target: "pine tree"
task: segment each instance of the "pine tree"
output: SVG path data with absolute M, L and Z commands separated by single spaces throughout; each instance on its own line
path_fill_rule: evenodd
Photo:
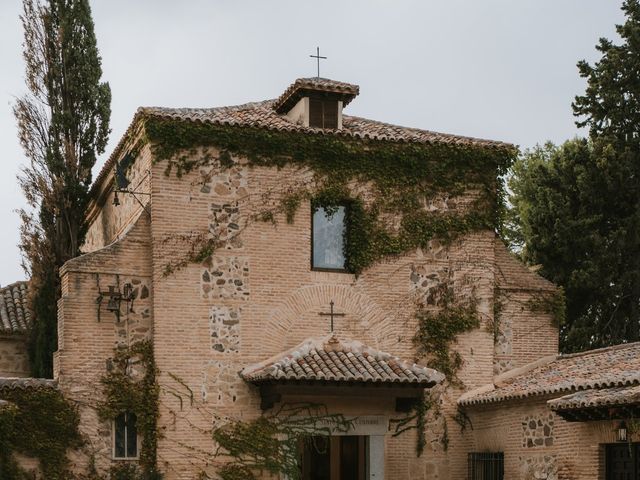
M 34 318 L 30 346 L 30 358 L 33 376 L 52 376 L 52 353 L 57 349 L 57 301 L 60 295 L 59 268 L 68 260 L 78 255 L 87 229 L 85 219 L 92 170 L 97 155 L 103 152 L 108 138 L 109 130 L 111 91 L 108 84 L 100 81 L 102 75 L 101 64 L 88 0 L 24 0 L 21 19 L 24 30 L 23 55 L 26 67 L 26 82 L 29 93 L 17 101 L 14 109 L 20 141 L 29 160 L 18 179 L 31 210 L 22 212 L 21 245 L 24 267 L 31 276 L 30 291 L 30 304 Z

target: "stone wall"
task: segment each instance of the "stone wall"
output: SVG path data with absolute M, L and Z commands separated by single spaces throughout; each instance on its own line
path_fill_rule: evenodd
M 81 432 L 88 440 L 85 448 L 70 455 L 77 471 L 86 472 L 92 457 L 99 471 L 106 472 L 112 464 L 112 431 L 110 423 L 100 421 L 97 414 L 97 406 L 103 400 L 101 378 L 106 375 L 115 350 L 152 337 L 153 289 L 151 279 L 151 262 L 149 218 L 145 211 L 141 213 L 123 238 L 110 245 L 67 262 L 61 270 L 62 284 L 62 297 L 59 303 L 59 345 L 54 357 L 54 377 L 58 380 L 61 391 L 80 406 Z M 100 305 L 96 301 L 101 292 L 107 292 L 110 285 L 122 291 L 127 283 L 131 285 L 133 302 L 121 301 L 119 317 L 107 310 L 108 297 L 104 294 Z
M 615 434 L 619 421 L 567 422 L 547 409 L 546 402 L 553 397 L 545 396 L 514 402 L 505 402 L 493 405 L 468 407 L 467 412 L 471 419 L 474 428 L 466 433 L 473 442 L 473 451 L 482 452 L 504 452 L 505 466 L 504 478 L 512 480 L 596 480 L 604 478 L 604 444 L 616 442 Z
M 0 335 L 0 377 L 26 377 L 30 376 L 29 361 L 27 351 L 26 339 L 24 335 L 14 335 L 4 336 Z
M 475 296 L 482 323 L 479 329 L 460 335 L 453 347 L 465 360 L 459 375 L 463 386 L 440 391 L 436 399 L 438 408 L 430 413 L 425 454 L 418 459 L 415 454 L 416 430 L 397 436 L 385 436 L 386 479 L 456 479 L 466 477 L 466 456 L 473 446 L 473 436 L 463 434 L 452 419 L 456 412 L 456 400 L 461 391 L 492 382 L 497 348 L 492 327 L 496 287 L 496 240 L 493 231 L 472 233 L 447 245 L 432 240 L 427 247 L 379 262 L 357 276 L 347 273 L 313 271 L 310 267 L 311 209 L 309 202 L 302 202 L 291 224 L 277 207 L 279 198 L 315 181 L 312 172 L 291 168 L 251 168 L 239 157 L 231 169 L 222 171 L 216 164 L 179 177 L 164 175 L 165 165 L 151 162 L 145 149 L 135 169 L 151 166 L 152 217 L 140 209 L 133 224 L 135 210 L 115 210 L 106 203 L 93 224 L 86 248 L 98 250 L 67 263 L 62 272 L 63 292 L 59 315 L 60 348 L 56 356 L 56 374 L 64 391 L 82 403 L 82 430 L 88 434 L 100 470 L 110 466 L 110 426 L 99 422 L 92 406 L 99 400 L 99 380 L 115 347 L 143 338 L 153 338 L 161 385 L 159 465 L 167 480 L 192 479 L 201 471 L 213 472 L 211 428 L 232 418 L 248 420 L 261 414 L 259 390 L 243 382 L 238 373 L 242 368 L 282 352 L 311 337 L 329 333 L 328 318 L 320 316 L 334 300 L 336 311 L 346 315 L 336 319 L 335 330 L 340 338 L 356 340 L 410 361 L 417 360 L 413 340 L 417 325 L 413 313 L 417 302 L 436 309 L 443 284 L 452 287 L 460 296 Z M 526 331 L 554 331 L 549 319 L 512 305 L 509 346 L 501 354 L 514 365 L 542 355 L 540 350 L 519 354 Z M 398 418 L 392 397 L 371 395 L 367 396 L 324 395 L 318 398 L 330 411 Z M 99 289 L 131 282 L 137 292 L 133 305 L 117 323 L 114 315 L 102 310 L 98 321 L 95 299 Z M 215 240 L 216 252 L 200 264 L 182 261 L 198 239 Z M 430 211 L 459 209 L 469 204 L 469 198 L 448 198 L 424 203 Z M 274 222 L 257 220 L 266 211 L 273 213 Z M 193 154 L 216 156 L 214 148 Z M 367 197 L 368 185 L 353 185 Z M 539 287 L 529 285 L 527 295 Z
M 447 246 L 434 241 L 426 248 L 380 262 L 358 275 L 310 270 L 310 204 L 303 201 L 291 224 L 277 208 L 279 197 L 314 180 L 310 172 L 287 167 L 282 169 L 250 168 L 239 158 L 231 171 L 217 175 L 215 167 L 187 174 L 180 179 L 163 175 L 163 165 L 153 167 L 153 189 L 154 337 L 161 382 L 180 395 L 164 394 L 161 402 L 164 437 L 159 447 L 168 480 L 192 478 L 197 465 L 208 471 L 213 468 L 192 454 L 193 450 L 210 451 L 215 447 L 209 436 L 200 432 L 229 417 L 247 419 L 260 415 L 258 389 L 244 383 L 236 373 L 245 366 L 281 353 L 310 337 L 328 334 L 330 322 L 320 315 L 333 299 L 336 311 L 346 314 L 335 321 L 339 337 L 360 341 L 410 361 L 416 359 L 412 339 L 417 325 L 412 313 L 416 301 L 433 304 L 441 283 L 451 284 L 461 295 L 475 294 L 483 323 L 480 329 L 461 335 L 454 347 L 466 361 L 460 375 L 467 389 L 491 382 L 493 374 L 494 340 L 488 325 L 492 316 L 495 281 L 493 264 L 495 239 L 492 231 L 472 234 Z M 452 419 L 459 390 L 451 389 L 440 396 L 440 413 L 430 423 L 427 451 L 421 458 L 415 458 L 415 431 L 386 439 L 387 478 L 465 478 L 467 440 Z M 169 239 L 192 237 L 202 231 L 219 241 L 214 256 L 201 264 L 188 264 L 168 275 L 165 267 L 179 252 Z M 315 397 L 331 410 L 399 416 L 392 401 L 379 398 L 368 407 L 361 397 Z M 462 208 L 469 202 L 451 200 L 429 203 L 430 210 Z M 255 217 L 267 210 L 275 214 L 275 223 L 258 221 Z M 443 446 L 444 431 L 449 440 L 448 451 Z

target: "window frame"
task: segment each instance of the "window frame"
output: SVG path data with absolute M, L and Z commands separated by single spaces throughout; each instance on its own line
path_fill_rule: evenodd
M 310 223 L 311 227 L 310 244 L 310 267 L 311 271 L 341 273 L 351 273 L 347 266 L 348 260 L 346 253 L 343 250 L 344 260 L 344 267 L 342 268 L 314 267 L 314 217 L 315 213 L 318 208 L 326 208 L 320 205 L 314 206 L 312 201 L 310 207 L 311 205 Z M 343 243 L 343 249 L 346 244 L 348 225 L 349 206 L 347 202 L 341 202 L 332 206 L 344 208 L 344 220 Z
M 484 452 L 469 452 L 467 455 L 467 474 L 468 480 L 476 480 L 476 478 L 480 478 L 484 480 L 505 480 L 504 471 L 504 451 L 486 451 Z M 497 464 L 501 470 L 496 472 L 490 472 L 493 478 L 485 478 L 484 473 L 486 473 L 485 461 L 489 461 L 493 464 Z M 496 473 L 497 477 L 493 477 L 493 473 Z M 479 477 L 475 477 L 475 474 L 479 474 Z
M 111 427 L 112 435 L 112 459 L 120 461 L 136 461 L 140 459 L 141 438 L 139 433 L 137 430 L 137 424 L 138 416 L 136 415 L 136 456 L 127 456 L 121 457 L 116 455 L 116 421 L 117 417 L 111 421 L 112 429 Z M 126 442 L 127 440 L 127 426 L 125 426 L 125 433 L 124 437 L 125 441 L 125 445 L 124 449 L 126 456 L 127 446 Z M 134 414 L 136 413 L 129 411 L 121 412 L 118 416 L 122 414 Z

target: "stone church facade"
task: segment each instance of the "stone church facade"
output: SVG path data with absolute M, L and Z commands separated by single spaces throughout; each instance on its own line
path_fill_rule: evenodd
M 159 403 L 157 466 L 167 479 L 215 478 L 218 466 L 211 430 L 231 420 L 248 421 L 292 404 L 320 404 L 330 413 L 356 419 L 347 435 L 355 444 L 340 439 L 324 474 L 305 478 L 438 479 L 605 479 L 606 444 L 615 444 L 619 418 L 629 418 L 629 410 L 602 418 L 603 400 L 611 408 L 633 404 L 626 389 L 640 381 L 634 345 L 571 357 L 558 357 L 558 328 L 552 313 L 535 303 L 558 294 L 555 287 L 519 263 L 490 229 L 471 231 L 447 243 L 433 239 L 426 246 L 383 258 L 357 274 L 340 269 L 314 266 L 314 207 L 307 198 L 300 200 L 292 219 L 280 206 L 283 198 L 300 186 L 315 185 L 315 171 L 293 165 L 257 165 L 240 155 L 228 156 L 215 146 L 188 146 L 173 156 L 194 169 L 167 175 L 167 164 L 145 139 L 145 121 L 150 118 L 309 135 L 325 135 L 384 143 L 458 145 L 482 149 L 509 148 L 505 144 L 394 126 L 342 114 L 342 110 L 358 93 L 358 86 L 322 79 L 299 79 L 277 100 L 216 109 L 141 109 L 94 185 L 85 254 L 66 263 L 62 270 L 62 298 L 59 304 L 59 348 L 54 357 L 55 386 L 80 406 L 80 428 L 89 443 L 83 452 L 70 454 L 76 469 L 86 469 L 90 457 L 101 473 L 118 464 L 138 462 L 140 445 L 117 446 L 116 424 L 102 421 L 95 408 L 101 402 L 102 378 L 111 371 L 114 352 L 142 341 L 151 342 L 158 371 Z M 480 324 L 460 334 L 451 346 L 463 359 L 455 382 L 450 382 L 417 354 L 415 304 L 428 304 L 440 285 L 449 284 L 458 295 L 473 295 Z M 427 411 L 424 453 L 416 455 L 417 428 L 395 436 L 394 422 L 411 414 L 406 405 L 414 404 L 426 390 L 437 407 Z M 469 189 L 429 200 L 423 208 L 436 214 L 467 209 L 477 193 Z M 578 391 L 597 391 L 595 400 L 587 403 L 564 398 Z M 312 104 L 319 96 L 335 104 L 318 115 Z M 355 450 L 354 473 L 344 473 L 348 447 Z M 349 187 L 366 199 L 371 185 L 354 182 Z M 591 381 L 595 365 L 607 372 L 600 381 Z M 202 255 L 200 249 L 213 239 L 216 247 Z M 127 373 L 136 376 L 135 361 L 127 365 Z

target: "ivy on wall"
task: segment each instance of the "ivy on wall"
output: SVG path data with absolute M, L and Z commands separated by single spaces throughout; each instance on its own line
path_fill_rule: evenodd
M 440 287 L 439 300 L 437 304 L 438 310 L 420 308 L 415 312 L 418 323 L 418 329 L 413 339 L 417 349 L 418 357 L 428 357 L 427 365 L 432 368 L 444 374 L 449 382 L 453 384 L 461 384 L 456 374 L 464 362 L 458 351 L 451 351 L 451 345 L 460 334 L 479 327 L 480 321 L 475 298 L 461 300 L 456 298 L 452 286 L 444 282 Z
M 125 464 L 115 466 L 111 472 L 111 478 L 131 480 L 153 480 L 160 479 L 161 475 L 157 470 L 157 447 L 158 437 L 157 422 L 159 415 L 159 387 L 156 379 L 158 372 L 155 362 L 152 343 L 146 340 L 135 343 L 128 347 L 116 349 L 111 364 L 110 370 L 102 379 L 105 400 L 98 406 L 98 413 L 102 421 L 112 421 L 120 414 L 124 412 L 133 412 L 137 418 L 137 429 L 142 438 L 142 442 L 139 458 L 140 469 L 136 466 Z
M 66 451 L 82 446 L 82 440 L 78 429 L 79 415 L 76 408 L 57 389 L 44 387 L 12 388 L 0 388 L 0 399 L 11 403 L 0 407 L 0 478 L 8 480 L 26 480 L 34 477 L 19 466 L 13 457 L 14 452 L 38 459 L 43 478 L 50 480 L 66 480 L 71 477 Z
M 336 433 L 346 433 L 353 428 L 352 421 L 339 414 L 330 414 L 324 406 L 312 404 L 294 405 L 285 404 L 271 415 L 264 415 L 250 421 L 233 421 L 213 431 L 213 438 L 219 446 L 214 457 L 224 457 L 227 461 L 218 469 L 217 474 L 223 480 L 255 480 L 262 477 L 257 473 L 264 472 L 274 475 L 281 475 L 290 480 L 301 480 L 300 457 L 300 447 L 305 442 L 311 442 L 311 448 L 320 448 L 314 441 L 314 437 L 326 437 Z
M 312 191 L 297 191 L 284 196 L 277 211 L 284 211 L 288 222 L 292 222 L 296 211 L 303 200 L 310 199 L 318 206 L 342 204 L 348 206 L 345 256 L 349 270 L 357 274 L 385 256 L 401 254 L 417 247 L 425 247 L 434 236 L 449 241 L 471 231 L 497 228 L 503 203 L 501 182 L 496 180 L 504 174 L 516 155 L 516 150 L 508 147 L 483 147 L 466 145 L 409 143 L 355 139 L 332 135 L 305 135 L 293 132 L 277 132 L 256 128 L 226 126 L 149 116 L 145 120 L 146 140 L 150 142 L 156 162 L 167 161 L 167 175 L 173 172 L 179 177 L 197 168 L 210 165 L 217 161 L 222 169 L 233 166 L 233 155 L 243 156 L 250 166 L 282 167 L 289 165 L 310 169 L 316 176 L 316 188 Z M 427 201 L 439 195 L 455 196 L 469 190 L 477 191 L 478 197 L 465 212 L 433 213 L 424 208 Z M 371 201 L 365 203 L 364 199 L 350 192 L 349 186 L 355 183 L 371 185 Z M 390 214 L 400 219 L 400 228 L 394 232 L 381 218 Z M 197 148 L 216 147 L 220 153 L 217 158 Z M 260 214 L 262 220 L 274 221 L 274 211 L 265 211 Z

